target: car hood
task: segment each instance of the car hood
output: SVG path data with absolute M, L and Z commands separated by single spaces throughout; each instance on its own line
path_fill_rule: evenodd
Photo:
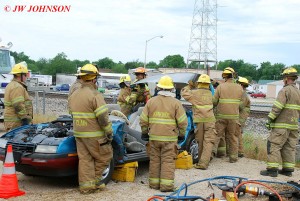
M 8 140 L 12 143 L 32 144 L 55 145 L 59 145 L 63 141 L 67 140 L 69 138 L 74 138 L 73 133 L 72 118 L 69 116 L 63 116 L 52 122 L 46 123 L 37 124 L 22 126 L 12 130 L 1 136 L 1 138 Z M 122 118 L 110 115 L 109 118 L 113 125 L 112 126 L 115 133 L 119 132 L 122 128 L 125 121 Z

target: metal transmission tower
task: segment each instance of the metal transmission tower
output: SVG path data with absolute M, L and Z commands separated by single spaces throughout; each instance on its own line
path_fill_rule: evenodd
M 198 68 L 200 68 L 201 63 L 204 64 L 204 68 L 206 68 L 209 75 L 209 67 L 208 63 L 213 63 L 213 65 L 217 65 L 217 0 L 195 0 L 195 1 L 190 39 L 188 55 L 187 62 L 187 69 L 192 61 L 198 63 Z

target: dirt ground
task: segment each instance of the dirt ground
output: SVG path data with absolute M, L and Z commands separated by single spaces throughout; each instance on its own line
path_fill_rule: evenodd
M 119 182 L 111 181 L 105 190 L 101 192 L 88 195 L 81 195 L 78 190 L 76 177 L 68 178 L 53 178 L 30 176 L 26 176 L 20 173 L 17 173 L 19 185 L 20 189 L 27 193 L 23 196 L 9 199 L 12 200 L 81 200 L 105 200 L 109 201 L 120 200 L 137 200 L 144 201 L 154 195 L 163 194 L 159 191 L 148 188 L 148 162 L 139 163 L 136 177 L 134 182 Z M 220 159 L 218 158 L 212 161 L 208 170 L 201 170 L 195 169 L 183 170 L 177 169 L 175 173 L 175 185 L 180 186 L 184 183 L 190 183 L 195 181 L 218 176 L 235 176 L 244 177 L 250 179 L 276 181 L 285 182 L 291 180 L 299 182 L 300 176 L 300 169 L 298 169 L 294 172 L 293 177 L 288 177 L 280 175 L 276 178 L 266 177 L 259 176 L 259 171 L 265 168 L 264 162 L 243 158 L 238 161 L 238 163 L 229 163 L 227 158 Z M 199 195 L 205 197 L 209 196 L 213 192 L 220 196 L 221 192 L 218 188 L 214 187 L 214 190 L 208 187 L 208 182 L 202 182 L 194 185 L 188 188 L 188 195 Z M 253 200 L 249 198 L 242 198 L 239 200 Z M 2 172 L 2 164 L 0 164 L 1 170 Z
M 68 178 L 52 178 L 32 176 L 26 176 L 21 173 L 17 172 L 19 188 L 27 193 L 23 196 L 9 199 L 13 201 L 22 200 L 76 200 L 80 201 L 91 200 L 105 200 L 109 201 L 120 200 L 137 200 L 144 201 L 154 195 L 163 195 L 160 191 L 155 190 L 148 188 L 148 162 L 139 163 L 136 177 L 134 182 L 119 182 L 111 181 L 105 190 L 101 192 L 88 195 L 81 195 L 78 190 L 76 177 Z M 288 177 L 280 175 L 276 178 L 266 177 L 259 175 L 259 171 L 265 169 L 265 162 L 245 158 L 241 158 L 237 163 L 229 163 L 227 158 L 216 158 L 212 160 L 208 170 L 201 170 L 195 169 L 183 170 L 177 169 L 175 173 L 175 186 L 180 186 L 184 183 L 188 184 L 195 181 L 218 176 L 237 176 L 250 179 L 276 181 L 284 182 L 292 180 L 298 182 L 300 179 L 300 171 L 299 167 L 293 174 L 293 177 Z M 220 197 L 221 191 L 216 187 L 213 189 L 209 188 L 207 182 L 202 182 L 189 187 L 188 190 L 188 195 L 199 195 L 203 197 L 207 197 L 213 192 Z M 254 200 L 252 196 L 251 198 L 242 198 L 239 200 Z M 2 174 L 2 162 L 0 162 L 0 174 Z M 169 193 L 164 193 L 165 195 L 169 195 Z M 268 199 L 259 199 L 263 201 Z M 2 125 L 0 124 L 0 130 Z

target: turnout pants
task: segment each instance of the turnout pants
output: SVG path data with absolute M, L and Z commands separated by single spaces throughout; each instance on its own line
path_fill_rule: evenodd
M 79 160 L 78 174 L 79 178 L 79 186 L 80 190 L 84 190 L 95 189 L 102 179 L 102 175 L 103 171 L 107 168 L 112 158 L 113 153 L 111 144 L 107 142 L 106 138 L 100 137 L 84 138 L 80 138 L 76 137 L 76 143 Z
M 282 160 L 282 168 L 286 171 L 294 172 L 295 162 L 295 158 L 296 146 L 298 142 L 298 130 L 294 130 L 284 129 L 274 128 L 271 133 L 268 139 L 267 146 L 268 157 L 267 162 L 267 169 L 278 169 L 281 162 Z
M 202 123 L 204 122 L 200 122 L 198 123 L 197 124 L 197 129 L 195 137 L 198 143 L 198 153 L 199 159 L 198 164 L 206 168 L 208 167 L 212 153 L 215 141 L 217 136 L 215 129 L 215 123 L 213 122 L 208 122 Z
M 224 141 L 228 142 L 228 150 L 226 150 L 226 144 L 225 147 L 226 152 L 228 152 L 229 158 L 231 162 L 233 162 L 237 161 L 238 157 L 238 134 L 236 131 L 236 130 L 238 126 L 238 120 L 224 119 L 218 119 L 216 123 L 217 137 L 215 141 L 214 147 L 215 153 L 218 148 L 219 144 L 219 143 L 222 137 L 224 140 Z
M 160 189 L 162 191 L 172 191 L 174 187 L 175 167 L 175 161 L 177 154 L 177 141 L 175 142 L 155 141 L 151 140 L 153 141 L 149 141 L 150 145 L 150 155 L 149 180 L 149 184 L 150 188 L 156 189 Z

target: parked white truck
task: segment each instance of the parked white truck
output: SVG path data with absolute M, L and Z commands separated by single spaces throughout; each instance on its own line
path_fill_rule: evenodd
M 10 42 L 8 44 L 4 45 L 1 43 L 2 41 L 0 37 L 0 121 L 3 121 L 4 103 L 4 90 L 7 84 L 11 81 L 12 77 L 13 76 L 8 73 L 11 71 L 12 66 L 14 66 L 15 65 L 15 61 L 13 57 L 10 54 L 10 48 L 11 48 L 13 44 Z

